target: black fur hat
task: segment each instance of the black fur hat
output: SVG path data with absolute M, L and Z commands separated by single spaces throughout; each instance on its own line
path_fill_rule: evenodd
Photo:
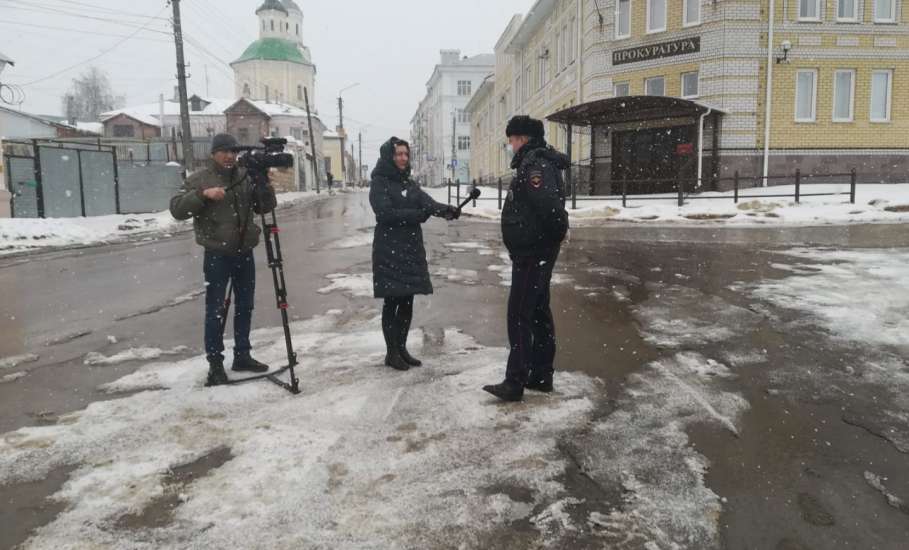
M 545 131 L 543 122 L 525 115 L 519 115 L 512 118 L 509 122 L 506 128 L 506 137 L 522 135 L 541 139 L 545 137 Z

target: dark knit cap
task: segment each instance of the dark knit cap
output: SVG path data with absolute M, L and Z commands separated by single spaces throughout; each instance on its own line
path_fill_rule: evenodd
M 509 122 L 506 128 L 506 137 L 517 136 L 525 136 L 541 139 L 545 137 L 545 131 L 543 122 L 525 115 L 519 115 L 512 118 Z
M 237 140 L 232 135 L 226 134 L 218 134 L 213 137 L 211 145 L 211 153 L 213 154 L 220 151 L 232 151 L 238 148 L 239 144 Z

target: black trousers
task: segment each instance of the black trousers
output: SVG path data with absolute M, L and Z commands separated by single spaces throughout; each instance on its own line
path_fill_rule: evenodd
M 401 297 L 388 297 L 384 299 L 382 318 L 383 333 L 389 353 L 406 348 L 407 340 L 413 316 L 414 295 Z
M 555 327 L 550 305 L 550 287 L 557 254 L 550 258 L 528 257 L 513 257 L 512 278 L 507 314 L 510 349 L 506 373 L 506 380 L 524 385 L 530 378 L 539 379 L 553 374 L 556 349 Z

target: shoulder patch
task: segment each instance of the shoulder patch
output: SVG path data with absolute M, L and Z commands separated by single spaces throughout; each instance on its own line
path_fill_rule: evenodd
M 543 175 L 542 171 L 531 171 L 528 176 L 529 181 L 531 186 L 535 188 L 541 187 L 543 180 Z

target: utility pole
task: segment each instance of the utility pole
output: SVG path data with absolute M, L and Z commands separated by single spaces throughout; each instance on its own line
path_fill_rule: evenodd
M 208 66 L 206 65 L 204 66 L 205 74 L 206 96 L 206 98 L 210 98 L 210 84 L 208 70 Z
M 359 152 L 359 157 L 357 175 L 357 182 L 362 184 L 363 176 L 363 168 L 362 145 L 362 132 L 358 132 Z
M 185 171 L 191 170 L 194 165 L 194 155 L 191 132 L 186 81 L 187 79 L 183 45 L 180 8 L 180 0 L 169 0 L 173 8 L 173 21 L 177 63 L 177 73 L 179 94 L 182 135 L 182 142 L 184 166 Z
M 341 169 L 342 187 L 346 177 L 345 168 L 345 134 L 343 118 L 343 100 L 339 92 L 338 102 L 339 114 L 339 126 L 338 131 L 340 139 L 340 165 Z
M 315 136 L 313 132 L 312 119 L 309 102 L 308 89 L 304 86 L 304 96 L 308 122 L 310 147 L 311 147 L 312 163 L 312 167 L 316 189 L 316 193 L 320 193 L 320 178 L 317 163 L 315 145 Z

